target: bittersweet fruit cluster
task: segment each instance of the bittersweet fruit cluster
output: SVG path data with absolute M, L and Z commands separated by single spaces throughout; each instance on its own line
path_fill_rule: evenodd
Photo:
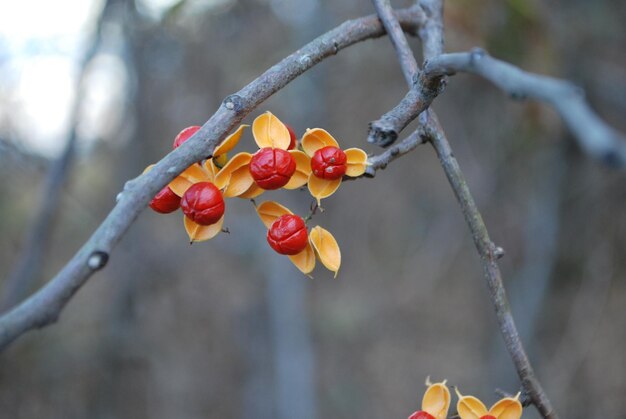
M 310 193 L 320 206 L 322 199 L 327 198 L 338 190 L 344 176 L 357 177 L 364 173 L 367 165 L 367 155 L 363 150 L 356 148 L 342 150 L 331 134 L 321 128 L 307 129 L 299 142 L 292 129 L 271 113 L 266 112 L 255 119 L 252 125 L 252 134 L 258 147 L 255 153 L 240 152 L 229 158 L 228 154 L 239 142 L 247 125 L 242 125 L 214 149 L 213 156 L 189 167 L 154 197 L 149 206 L 158 213 L 171 213 L 180 208 L 184 215 L 184 225 L 191 242 L 210 240 L 222 231 L 227 198 L 254 199 L 268 190 L 284 189 L 293 190 L 307 186 Z M 337 242 L 331 233 L 319 226 L 308 229 L 305 219 L 274 201 L 266 201 L 256 206 L 257 213 L 267 228 L 267 242 L 277 253 L 287 255 L 299 270 L 308 275 L 313 271 L 317 260 L 337 275 L 341 262 L 341 254 Z M 197 132 L 201 127 L 193 126 L 182 130 L 174 140 L 173 147 L 177 148 Z
M 506 397 L 501 399 L 488 409 L 479 399 L 473 396 L 465 395 L 464 397 L 456 388 L 456 393 L 458 398 L 457 407 L 457 414 L 460 419 L 521 419 L 523 408 L 519 400 L 519 393 L 514 397 Z M 408 419 L 447 419 L 451 400 L 450 393 L 445 381 L 432 384 L 428 378 L 426 382 L 428 387 L 423 397 L 422 402 L 421 409 L 410 415 Z

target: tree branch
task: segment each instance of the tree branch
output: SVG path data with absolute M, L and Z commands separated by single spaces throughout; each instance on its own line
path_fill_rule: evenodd
M 422 42 L 423 60 L 428 60 L 443 53 L 444 47 L 443 9 L 443 0 L 419 0 L 418 2 L 427 17 L 423 26 L 422 24 L 419 31 L 419 36 Z
M 431 112 L 425 112 L 420 120 L 422 125 L 418 131 L 423 130 L 423 135 L 428 138 L 435 149 L 445 173 L 458 201 L 470 230 L 483 265 L 485 276 L 500 328 L 508 350 L 524 388 L 543 417 L 551 419 L 558 418 L 535 375 L 518 333 L 508 302 L 497 260 L 502 252 L 492 243 L 481 215 L 468 188 L 467 183 L 435 114 Z M 442 10 L 442 1 L 433 0 L 426 2 L 431 10 L 429 30 L 423 30 L 422 34 L 427 38 L 423 40 L 425 55 L 434 60 L 443 52 L 443 37 L 441 20 L 441 14 L 433 11 Z M 407 61 L 406 57 L 407 51 L 399 50 L 407 43 L 394 42 L 400 63 L 405 69 Z M 422 74 L 422 80 L 444 76 L 448 73 Z M 393 14 L 380 15 L 381 20 L 394 19 Z M 391 37 L 404 37 L 404 34 L 396 31 Z M 372 0 L 383 8 L 383 0 Z M 394 28 L 391 23 L 384 26 Z M 422 100 L 417 96 L 416 101 Z
M 398 21 L 394 16 L 394 12 L 390 4 L 389 0 L 374 0 L 373 3 L 377 13 L 397 53 L 399 61 L 402 63 L 401 67 L 405 78 L 409 86 L 414 85 L 414 78 L 418 71 L 418 66 Z
M 397 139 L 400 132 L 410 123 L 428 108 L 437 95 L 442 91 L 444 85 L 441 81 L 441 77 L 430 78 L 426 78 L 420 75 L 415 84 L 397 106 L 385 114 L 379 119 L 370 123 L 369 128 L 368 142 L 382 147 L 386 147 L 394 143 Z
M 425 142 L 427 138 L 423 126 L 420 127 L 403 140 L 389 148 L 382 153 L 368 158 L 368 166 L 365 175 L 372 178 L 377 170 L 381 170 L 386 168 L 388 164 L 405 154 L 406 154 Z
M 469 190 L 466 180 L 450 147 L 446 137 L 437 120 L 433 116 L 425 129 L 438 156 L 445 173 L 458 201 L 482 262 L 491 300 L 494 306 L 501 333 L 520 379 L 525 390 L 531 398 L 534 404 L 544 418 L 556 419 L 557 415 L 535 375 L 520 338 L 509 305 L 497 260 L 501 253 L 491 240 L 481 215 Z
M 190 165 L 211 154 L 216 145 L 226 137 L 247 114 L 277 91 L 322 60 L 358 42 L 384 35 L 385 31 L 377 17 L 371 16 L 348 21 L 314 40 L 269 69 L 239 92 L 226 98 L 218 110 L 193 137 L 159 161 L 150 171 L 126 183 L 124 189 L 118 196 L 118 202 L 103 222 L 83 246 L 58 274 L 41 289 L 15 308 L 0 318 L 0 351 L 26 331 L 47 326 L 57 320 L 64 307 L 72 297 L 94 273 L 106 265 L 110 253 L 134 221 L 156 193 Z M 403 29 L 415 35 L 424 21 L 424 13 L 417 7 L 397 11 L 396 15 Z
M 395 50 L 409 88 L 408 92 L 398 105 L 377 120 L 370 123 L 369 128 L 368 142 L 379 146 L 386 147 L 394 143 L 403 129 L 430 106 L 433 100 L 442 92 L 445 85 L 445 78 L 439 75 L 427 76 L 419 72 L 419 68 L 412 52 L 395 16 L 388 0 L 373 0 L 374 5 L 389 35 Z M 424 36 L 423 42 L 425 47 L 436 52 L 435 48 L 443 48 L 443 39 L 442 35 L 437 36 L 437 30 L 442 24 L 433 23 L 436 17 L 440 17 L 442 8 L 439 1 L 425 1 L 426 6 L 420 4 L 421 8 L 427 11 L 426 16 L 430 15 L 420 27 L 420 36 Z
M 475 49 L 469 52 L 445 54 L 430 58 L 424 66 L 424 72 L 430 77 L 454 74 L 458 72 L 466 72 L 479 75 L 490 81 L 514 99 L 520 100 L 531 98 L 550 104 L 554 107 L 578 142 L 581 148 L 592 157 L 610 165 L 622 168 L 626 167 L 626 137 L 609 126 L 594 113 L 585 100 L 583 91 L 569 82 L 526 72 L 510 64 L 491 57 L 482 49 Z

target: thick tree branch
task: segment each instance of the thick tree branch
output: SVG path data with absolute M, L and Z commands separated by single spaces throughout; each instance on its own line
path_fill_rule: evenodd
M 490 81 L 513 98 L 519 100 L 529 98 L 545 102 L 553 106 L 560 115 L 568 128 L 577 140 L 581 148 L 592 157 L 613 166 L 626 167 L 626 137 L 609 126 L 594 113 L 585 100 L 583 91 L 569 82 L 526 72 L 512 65 L 489 56 L 485 51 L 478 49 L 469 52 L 445 54 L 430 58 L 425 65 L 424 72 L 428 77 L 451 75 L 461 71 L 479 75 Z
M 353 44 L 386 34 L 376 15 L 349 21 L 319 37 L 281 61 L 234 95 L 227 97 L 217 111 L 192 138 L 163 158 L 147 173 L 126 183 L 124 189 L 118 196 L 118 202 L 101 225 L 62 270 L 34 295 L 0 318 L 0 351 L 26 331 L 46 326 L 56 321 L 64 307 L 80 287 L 98 270 L 105 266 L 112 250 L 153 196 L 176 176 L 192 164 L 211 154 L 216 145 L 226 137 L 247 114 L 277 91 L 322 60 Z M 403 29 L 415 35 L 424 21 L 424 13 L 417 7 L 397 11 L 396 15 Z

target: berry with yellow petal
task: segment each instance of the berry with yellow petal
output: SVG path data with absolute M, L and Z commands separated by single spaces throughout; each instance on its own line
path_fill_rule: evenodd
M 297 142 L 297 137 L 293 129 L 290 125 L 286 124 L 284 124 L 288 131 L 290 136 L 290 143 L 287 149 L 287 150 L 291 150 L 296 148 Z
M 201 127 L 199 126 L 191 126 L 182 130 L 176 137 L 173 143 L 173 149 L 176 149 L 178 147 L 194 135 Z
M 445 381 L 437 383 L 431 383 L 429 378 L 427 378 L 426 383 L 428 387 L 422 399 L 421 410 L 415 412 L 407 419 L 446 419 L 450 403 L 450 394 Z
M 285 255 L 295 255 L 301 252 L 307 247 L 308 241 L 308 233 L 303 219 L 296 215 L 290 214 L 286 214 L 281 216 L 273 222 L 268 231 L 267 236 L 267 240 L 270 245 L 277 253 Z
M 296 169 L 296 163 L 293 157 L 288 151 L 277 148 L 265 147 L 256 152 L 250 161 L 249 168 L 250 173 L 257 185 L 266 190 L 273 190 L 281 188 L 289 182 Z
M 181 201 L 181 208 L 183 212 L 189 219 L 198 224 L 205 226 L 217 223 L 223 217 L 225 210 L 225 204 L 222 194 L 216 186 L 210 182 L 200 182 L 192 185 L 184 194 Z
M 523 412 L 523 407 L 519 400 L 520 392 L 514 397 L 506 397 L 500 400 L 488 409 L 478 398 L 468 395 L 462 395 L 457 388 L 456 390 L 459 399 L 457 403 L 457 413 L 461 419 L 520 419 Z
M 347 169 L 347 157 L 343 150 L 337 147 L 332 146 L 328 146 L 317 150 L 311 159 L 311 168 L 314 175 L 320 178 L 331 180 L 342 178 Z
M 321 128 L 307 129 L 300 142 L 302 149 L 311 159 L 311 170 L 308 180 L 308 188 L 312 196 L 316 198 L 319 206 L 321 199 L 329 197 L 338 189 L 342 182 L 343 176 L 356 177 L 363 175 L 367 166 L 367 154 L 362 150 L 354 148 L 338 151 L 340 148 L 338 143 L 331 134 Z
M 159 213 L 167 214 L 176 211 L 180 206 L 181 198 L 176 195 L 170 188 L 169 186 L 165 186 L 161 191 L 159 191 L 151 201 L 149 205 L 153 210 Z

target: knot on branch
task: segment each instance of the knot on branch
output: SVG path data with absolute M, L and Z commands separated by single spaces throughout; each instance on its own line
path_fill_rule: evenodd
M 495 255 L 496 259 L 500 259 L 505 256 L 506 252 L 505 251 L 502 247 L 498 246 L 496 246 L 494 250 L 494 257 Z
M 376 173 L 376 169 L 375 168 L 371 166 L 367 166 L 365 171 L 363 175 L 363 177 L 370 178 L 374 178 Z M 384 167 L 381 167 L 381 169 L 384 169 Z M 384 166 L 386 167 L 386 163 Z
M 374 121 L 369 124 L 368 142 L 375 145 L 382 147 L 386 147 L 392 144 L 396 141 L 398 137 L 398 133 L 392 128 L 388 128 L 380 126 L 377 122 L 379 121 Z
M 304 54 L 299 60 L 300 64 L 301 64 L 306 68 L 312 67 L 311 66 L 313 62 L 311 56 L 307 54 Z
M 484 49 L 476 47 L 477 48 L 473 48 L 470 52 L 470 63 L 473 67 L 474 66 L 476 65 L 478 61 L 485 57 L 487 53 Z
M 109 257 L 109 253 L 102 251 L 95 251 L 90 254 L 87 260 L 87 265 L 92 271 L 96 271 L 101 269 L 107 264 Z
M 423 72 L 418 81 L 423 88 L 424 95 L 428 97 L 431 101 L 442 93 L 446 86 L 447 86 L 448 78 L 444 76 L 427 77 Z
M 523 92 L 514 90 L 509 92 L 509 96 L 512 100 L 521 101 L 527 99 L 527 94 Z
M 339 47 L 339 43 L 334 39 L 326 39 L 322 41 L 322 49 L 326 50 L 330 50 L 331 54 L 335 55 L 339 52 L 340 48 Z
M 601 160 L 608 166 L 615 169 L 620 168 L 626 166 L 626 162 L 624 158 L 623 154 L 622 154 L 616 150 L 608 150 L 602 155 Z
M 242 98 L 238 95 L 230 95 L 224 99 L 223 104 L 226 109 L 237 113 L 241 112 L 243 109 L 243 102 Z

